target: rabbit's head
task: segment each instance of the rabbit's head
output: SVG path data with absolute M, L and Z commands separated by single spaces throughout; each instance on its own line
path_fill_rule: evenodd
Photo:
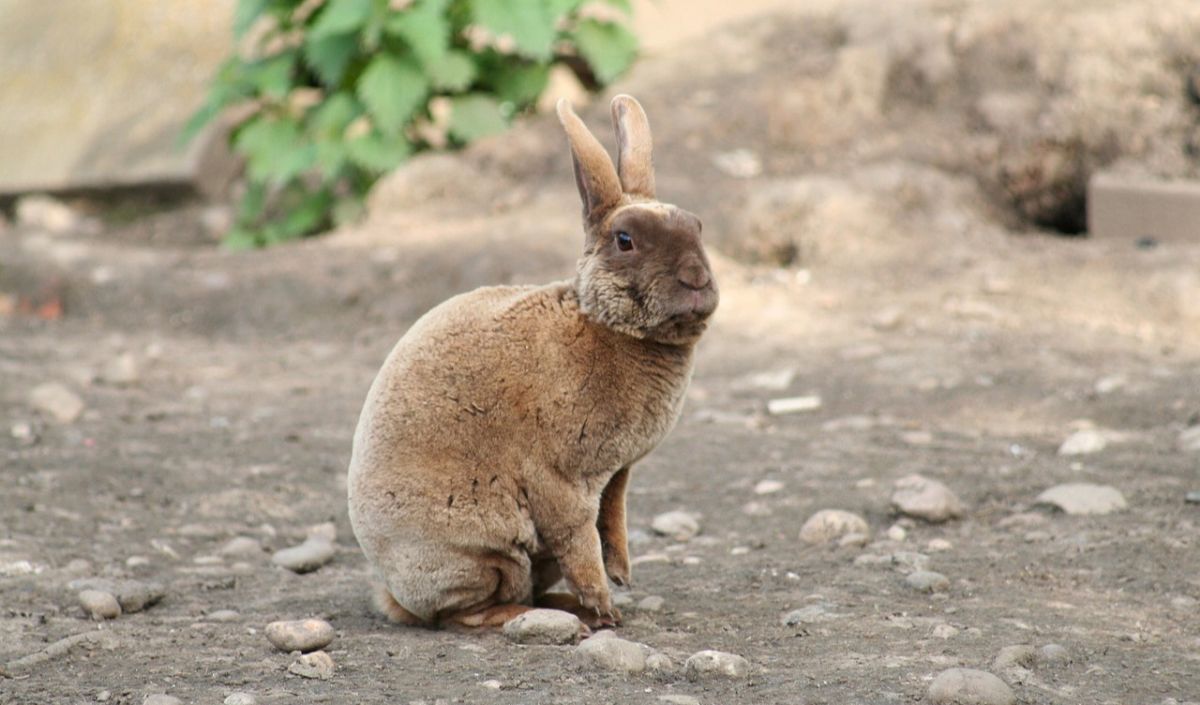
M 701 335 L 718 302 L 718 293 L 701 240 L 701 220 L 694 214 L 656 199 L 651 134 L 645 113 L 638 102 L 628 95 L 616 95 L 611 105 L 618 146 L 618 159 L 615 167 L 609 155 L 564 99 L 558 102 L 557 112 L 570 141 L 575 177 L 583 204 L 583 217 L 586 239 L 575 285 L 583 312 L 598 323 L 632 336 L 670 344 L 692 343 Z

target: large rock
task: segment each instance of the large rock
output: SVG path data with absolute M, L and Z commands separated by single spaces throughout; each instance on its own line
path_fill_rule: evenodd
M 200 105 L 220 61 L 231 51 L 233 0 L 172 0 L 163 3 L 138 0 L 59 0 L 52 2 L 0 0 L 0 91 L 4 106 L 0 117 L 0 192 L 106 186 L 155 181 L 191 181 L 212 156 L 212 141 L 200 140 L 181 150 L 177 140 L 184 123 Z

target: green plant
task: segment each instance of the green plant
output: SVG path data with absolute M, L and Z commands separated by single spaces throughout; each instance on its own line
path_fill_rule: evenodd
M 505 129 L 511 119 L 536 103 L 555 64 L 568 65 L 589 88 L 606 84 L 629 68 L 638 44 L 625 25 L 631 10 L 626 0 L 238 0 L 233 26 L 238 51 L 221 66 L 204 105 L 190 120 L 184 136 L 189 139 L 221 114 L 235 116 L 230 138 L 233 149 L 246 158 L 246 185 L 227 244 L 234 247 L 253 247 L 301 237 L 354 217 L 361 209 L 362 198 L 376 179 L 420 150 L 458 146 Z

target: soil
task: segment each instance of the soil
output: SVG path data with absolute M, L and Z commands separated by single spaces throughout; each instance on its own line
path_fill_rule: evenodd
M 0 315 L 0 670 L 3 703 L 140 703 L 150 693 L 168 693 L 187 703 L 219 703 L 234 690 L 252 693 L 259 702 L 658 703 L 661 695 L 691 695 L 703 703 L 923 703 L 933 676 L 955 666 L 991 670 L 1010 682 L 1020 703 L 1156 704 L 1200 700 L 1200 506 L 1184 499 L 1200 487 L 1200 456 L 1179 446 L 1180 433 L 1200 420 L 1200 241 L 1157 243 L 1060 238 L 1022 225 L 915 162 L 899 172 L 933 179 L 901 193 L 906 210 L 880 212 L 881 231 L 854 204 L 820 217 L 845 229 L 841 239 L 818 240 L 820 255 L 783 268 L 715 254 L 723 304 L 702 347 L 684 415 L 669 439 L 635 469 L 629 502 L 635 580 L 618 634 L 668 654 L 677 668 L 666 674 L 616 674 L 577 667 L 569 647 L 511 645 L 502 635 L 399 628 L 373 612 L 367 589 L 368 569 L 347 524 L 344 475 L 355 421 L 370 382 L 391 345 L 422 312 L 454 293 L 485 284 L 570 277 L 578 212 L 561 135 L 543 118 L 459 156 L 420 160 L 375 194 L 372 218 L 360 229 L 264 252 L 228 253 L 212 246 L 193 205 L 60 235 L 19 224 L 0 229 L 0 294 L 61 297 L 65 316 Z M 731 184 L 686 144 L 688 125 L 662 119 L 646 100 L 660 151 L 664 189 L 728 231 L 764 214 L 778 219 L 778 199 L 755 205 L 727 194 L 755 194 L 802 166 L 795 134 L 767 135 L 753 148 L 770 155 L 763 174 Z M 274 650 L 262 633 L 267 622 L 313 616 L 335 625 L 333 679 L 309 680 L 287 672 L 294 657 Z M 162 583 L 166 597 L 146 610 L 98 624 L 85 617 L 69 582 L 92 575 Z M 889 503 L 893 481 L 914 472 L 946 483 L 968 506 L 964 517 L 940 525 L 899 517 Z M 1128 509 L 1104 515 L 1070 516 L 1035 503 L 1042 490 L 1068 481 L 1112 485 L 1128 500 Z M 313 573 L 298 575 L 272 565 L 269 552 L 300 543 L 311 526 L 331 521 L 338 527 L 336 559 Z M 807 545 L 797 537 L 806 518 L 828 507 L 859 513 L 873 530 L 867 545 Z M 703 648 L 738 653 L 752 664 L 746 679 L 689 681 L 680 666 Z M 42 382 L 63 382 L 87 403 L 79 420 L 59 425 L 32 409 L 28 393 Z M 1015 672 L 992 664 L 1002 647 L 1063 645 L 1068 658 Z M 702 533 L 684 544 L 652 534 L 652 517 L 677 508 L 696 514 Z M 1105 432 L 1109 445 L 1095 454 L 1062 457 L 1056 450 L 1069 433 L 1089 426 Z M 822 399 L 814 411 L 773 417 L 765 411 L 768 399 L 812 394 Z M 12 662 L 84 632 L 105 634 L 24 669 Z M 920 593 L 904 581 L 915 564 L 948 576 L 946 592 Z M 450 188 L 396 201 L 405 178 L 428 184 L 441 172 Z M 715 111 L 735 147 L 749 117 L 724 104 Z M 219 549 L 237 535 L 260 540 L 262 554 L 224 558 Z M 136 380 L 106 382 L 104 369 L 123 353 L 135 359 Z M 788 627 L 782 615 L 813 604 L 825 608 L 826 620 Z M 865 171 L 845 175 L 850 186 L 888 179 Z M 633 85 L 648 85 L 668 69 L 651 66 Z M 788 69 L 779 62 L 756 79 L 768 84 Z M 855 192 L 839 185 L 822 193 L 830 203 Z M 665 598 L 660 611 L 637 608 L 651 594 Z M 776 492 L 755 492 L 763 479 L 783 484 Z M 784 41 L 776 31 L 735 35 Z M 783 226 L 826 237 L 807 222 Z M 209 619 L 217 610 L 236 610 L 229 622 Z M 780 385 L 753 377 L 779 371 Z M 588 115 L 599 130 L 602 105 Z

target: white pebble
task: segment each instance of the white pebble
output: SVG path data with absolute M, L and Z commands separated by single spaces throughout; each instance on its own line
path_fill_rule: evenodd
M 1107 439 L 1103 433 L 1094 429 L 1084 429 L 1075 432 L 1064 440 L 1058 450 L 1058 454 L 1066 456 L 1090 454 L 1103 450 L 1107 445 Z
M 271 558 L 275 564 L 297 573 L 307 573 L 318 569 L 331 561 L 336 551 L 332 543 L 322 537 L 310 537 L 302 544 L 275 552 Z
M 639 602 L 637 606 L 640 611 L 656 612 L 661 610 L 666 602 L 662 596 L 652 595 L 644 598 Z
M 953 546 L 948 540 L 941 538 L 933 538 L 927 544 L 927 550 L 931 552 L 942 552 L 950 550 Z
M 870 530 L 868 524 L 862 517 L 847 511 L 835 509 L 825 509 L 817 512 L 810 517 L 801 528 L 799 538 L 809 544 L 823 544 L 849 534 L 857 534 L 869 536 Z
M 768 400 L 767 411 L 772 415 L 781 415 L 819 410 L 822 405 L 821 397 L 817 395 L 806 395 L 808 396 L 791 397 Z
M 79 602 L 92 619 L 97 621 L 115 619 L 121 615 L 122 609 L 116 597 L 110 593 L 91 589 L 81 591 L 78 596 Z
M 141 705 L 183 705 L 182 701 L 176 697 L 163 694 L 152 694 L 144 698 Z
M 140 377 L 137 360 L 130 353 L 123 353 L 108 361 L 104 366 L 100 375 L 101 379 L 111 384 L 118 385 L 127 385 L 136 383 Z
M 1200 424 L 1186 429 L 1180 433 L 1177 443 L 1179 449 L 1185 452 L 1200 453 Z
M 914 474 L 898 479 L 894 484 L 895 488 L 891 498 L 892 506 L 903 514 L 937 523 L 962 516 L 966 510 L 963 503 L 950 489 L 940 482 Z
M 578 664 L 592 668 L 627 673 L 637 673 L 646 670 L 646 656 L 643 647 L 639 644 L 622 639 L 607 631 L 602 631 L 580 643 L 575 649 L 573 657 Z
M 483 688 L 494 690 L 498 690 L 502 689 L 503 685 L 501 681 L 493 679 L 488 680 L 484 681 L 480 684 Z
M 692 514 L 682 511 L 672 511 L 655 516 L 652 521 L 651 528 L 658 534 L 670 537 L 677 541 L 688 541 L 700 532 L 700 526 L 697 520 Z
M 242 536 L 238 536 L 231 539 L 219 549 L 220 555 L 227 556 L 262 556 L 262 546 L 260 542 L 254 538 Z
M 947 577 L 939 573 L 931 571 L 918 570 L 911 573 L 905 579 L 907 584 L 911 587 L 921 592 L 931 593 L 936 592 L 942 592 L 948 589 L 950 584 Z
M 503 627 L 503 633 L 511 641 L 521 644 L 544 644 L 553 645 L 574 643 L 578 641 L 584 629 L 583 625 L 576 615 L 559 610 L 549 609 L 533 609 L 523 613 L 505 623 Z
M 959 630 L 951 625 L 942 623 L 935 626 L 931 632 L 931 636 L 935 638 L 946 639 L 952 638 L 958 635 Z
M 29 395 L 30 405 L 37 410 L 49 416 L 59 423 L 70 423 L 76 420 L 82 413 L 84 409 L 84 403 L 80 397 L 63 385 L 55 382 L 40 384 L 32 390 Z
M 1037 503 L 1052 505 L 1071 515 L 1106 514 L 1127 508 L 1126 500 L 1118 490 L 1110 486 L 1087 483 L 1067 483 L 1047 489 L 1038 496 Z
M 784 488 L 784 483 L 780 481 L 771 479 L 766 479 L 757 483 L 754 488 L 754 493 L 758 495 L 764 495 L 778 492 Z
M 335 634 L 333 627 L 326 621 L 318 619 L 307 619 L 290 621 L 278 621 L 268 624 L 265 629 L 265 635 L 272 645 L 284 652 L 298 651 L 305 652 L 316 651 L 322 649 L 333 641 Z
M 255 697 L 252 694 L 243 692 L 233 692 L 223 700 L 224 705 L 256 705 L 257 701 Z
M 886 533 L 887 538 L 893 541 L 900 542 L 904 541 L 907 536 L 907 532 L 905 528 L 896 524 L 889 527 Z
M 335 671 L 335 664 L 331 657 L 324 651 L 316 651 L 301 656 L 289 666 L 288 671 L 304 678 L 326 680 L 331 679 Z
M 929 700 L 932 705 L 1014 705 L 1015 696 L 1010 687 L 993 674 L 973 669 L 954 668 L 942 672 L 931 683 L 928 693 Z
M 749 673 L 749 664 L 746 659 L 738 655 L 714 650 L 704 650 L 691 655 L 684 664 L 685 672 L 688 679 L 695 680 L 714 678 L 723 678 L 738 679 L 745 678 Z

